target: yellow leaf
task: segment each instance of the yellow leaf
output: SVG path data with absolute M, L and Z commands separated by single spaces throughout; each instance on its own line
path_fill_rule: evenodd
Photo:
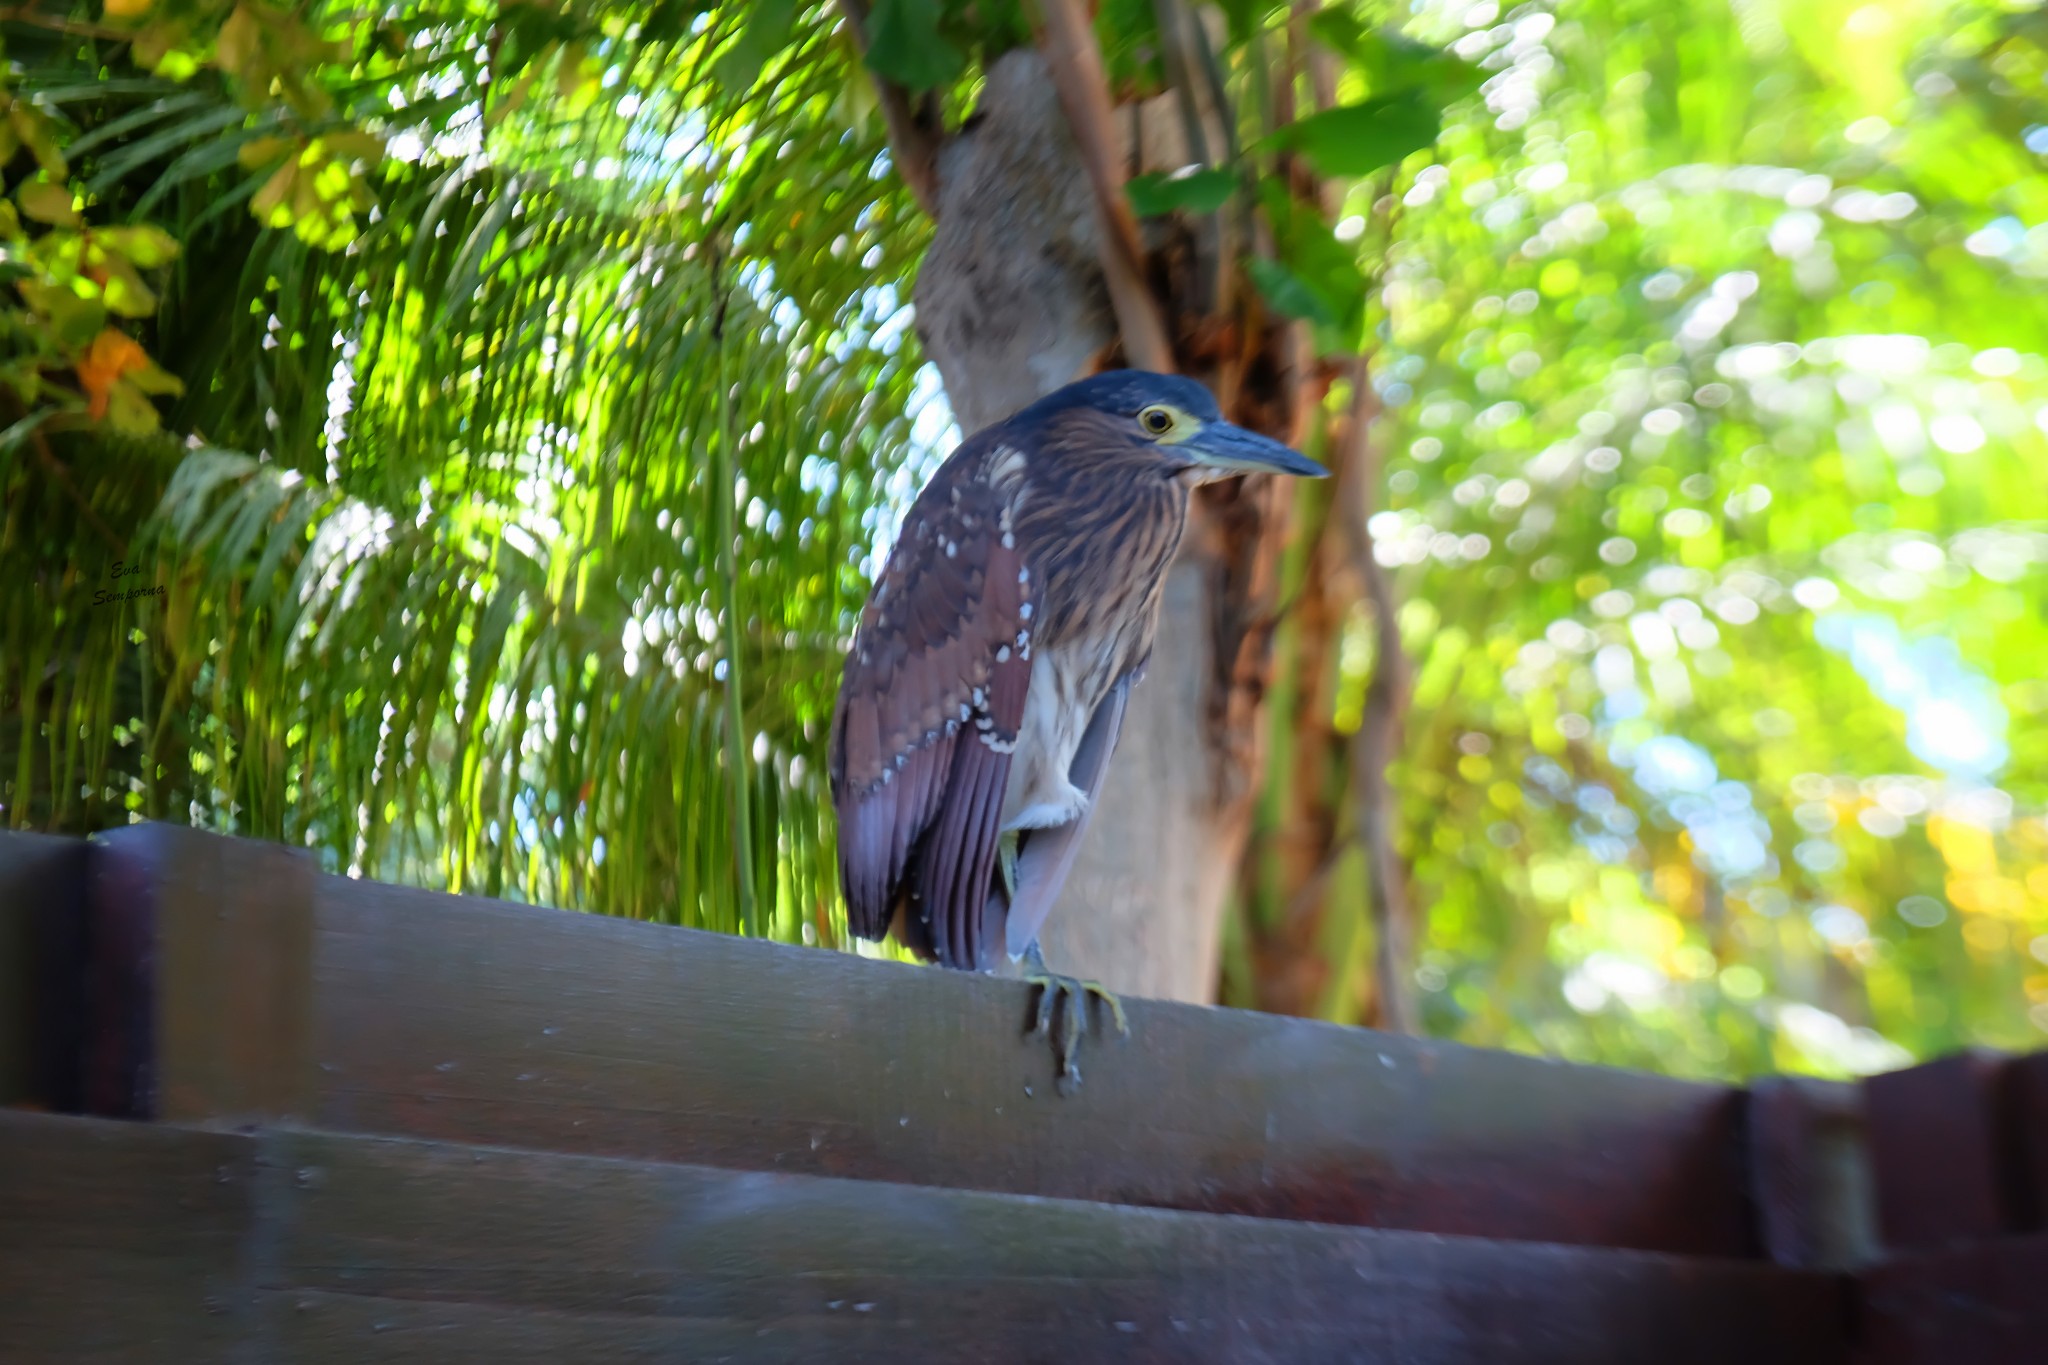
M 142 392 L 154 395 L 177 396 L 185 392 L 182 380 L 166 371 L 152 361 L 128 374 L 127 380 L 135 385 Z
M 286 201 L 295 194 L 300 169 L 294 161 L 288 161 L 276 170 L 252 198 L 250 206 L 252 214 L 264 225 L 272 227 L 284 227 L 290 224 L 292 215 Z
M 158 413 L 145 395 L 131 383 L 119 380 L 112 387 L 101 413 L 115 429 L 131 435 L 145 435 L 159 428 L 160 422 Z
M 582 68 L 585 54 L 584 46 L 580 43 L 569 43 L 562 46 L 557 76 L 558 95 L 566 101 L 574 95 L 583 82 Z
M 158 299 L 127 261 L 111 257 L 104 264 L 103 296 L 109 310 L 126 317 L 140 318 L 155 314 Z
M 137 60 L 145 67 L 160 74 L 167 74 L 176 79 L 187 73 L 182 68 L 190 62 L 181 63 L 178 70 L 166 72 L 163 67 L 177 55 L 183 55 L 180 48 L 190 36 L 187 26 L 182 22 L 174 20 L 161 20 L 147 26 L 137 33 L 132 45 L 132 50 Z
M 32 107 L 17 99 L 8 112 L 10 126 L 23 145 L 28 147 L 47 176 L 54 180 L 63 180 L 68 174 L 68 165 L 59 148 L 49 122 Z
M 321 212 L 322 204 L 318 173 L 311 173 L 301 170 L 296 182 L 292 205 L 293 218 L 301 219 L 317 215 Z
M 259 55 L 263 35 L 260 22 L 246 5 L 238 5 L 222 27 L 216 39 L 216 60 L 223 70 L 238 76 L 247 76 L 250 63 Z
M 382 158 L 384 151 L 384 139 L 366 132 L 351 131 L 326 135 L 324 140 L 332 154 L 345 165 L 356 161 L 375 162 Z
M 34 220 L 55 226 L 76 227 L 83 221 L 73 205 L 73 196 L 68 186 L 48 181 L 37 181 L 23 184 L 16 193 L 22 211 Z
M 120 254 L 140 268 L 153 269 L 169 263 L 179 252 L 179 243 L 167 232 L 150 224 L 131 227 L 105 229 L 94 232 L 94 238 L 109 250 Z
M 287 153 L 292 144 L 285 138 L 272 136 L 254 139 L 242 146 L 238 152 L 238 160 L 243 169 L 252 171 L 274 162 Z
M 107 17 L 120 20 L 131 20 L 136 19 L 147 13 L 153 6 L 154 0 L 104 0 L 104 12 Z
M 505 95 L 487 102 L 486 121 L 487 127 L 495 128 L 500 121 L 523 105 L 540 73 L 540 66 L 537 62 L 520 75 Z

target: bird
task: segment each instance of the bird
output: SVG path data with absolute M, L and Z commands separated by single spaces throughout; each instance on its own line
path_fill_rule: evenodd
M 1328 471 L 1286 445 L 1225 420 L 1212 393 L 1190 377 L 1114 369 L 1072 382 L 963 440 L 918 493 L 865 602 L 845 659 L 828 741 L 828 778 L 838 826 L 838 865 L 850 933 L 871 942 L 893 937 L 918 958 L 950 969 L 993 973 L 1007 963 L 1038 990 L 1034 1032 L 1051 1039 L 1059 1089 L 1079 1085 L 1078 1053 L 1091 997 L 1108 1006 L 1121 1033 L 1129 1032 L 1121 1002 L 1098 983 L 1048 970 L 1037 939 L 1081 844 L 1114 751 L 1132 686 L 1142 677 L 1152 649 L 1166 574 L 1186 529 L 1193 487 L 1252 472 L 1320 478 Z

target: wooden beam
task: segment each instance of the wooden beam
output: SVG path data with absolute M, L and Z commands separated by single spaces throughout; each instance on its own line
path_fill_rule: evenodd
M 230 1359 L 280 1362 L 588 1359 L 953 1360 L 1428 1361 L 1433 1365 L 1636 1362 L 1837 1365 L 1843 1293 L 1836 1279 L 1760 1265 L 1214 1216 L 894 1185 L 292 1131 L 236 1135 L 23 1114 L 0 1121 L 0 1332 L 14 1361 L 75 1360 L 83 1340 L 115 1359 Z
M 292 1116 L 339 1130 L 1445 1233 L 1736 1257 L 1756 1254 L 1740 1091 L 1236 1011 L 1131 1001 L 1132 1040 L 1091 1038 L 1082 1057 L 1089 1083 L 1071 1098 L 1055 1094 L 1050 1047 L 1026 1034 L 1033 996 L 1024 984 L 644 924 L 316 875 L 295 851 L 165 826 L 136 826 L 94 844 L 99 1112 L 222 1124 Z
M 643 924 L 322 876 L 316 885 L 316 1122 L 322 1127 L 554 1150 L 1464 1234 L 1737 1256 L 1754 1254 L 1738 1091 L 1242 1012 L 1131 1001 L 1131 1040 L 1090 1039 L 1082 1056 L 1088 1083 L 1071 1098 L 1055 1095 L 1050 1048 L 1025 1033 L 1033 994 L 1024 984 Z
M 1855 1310 L 1857 1365 L 2037 1365 L 2048 1355 L 2048 1236 L 1999 1238 L 1899 1257 L 1869 1270 L 1858 1282 Z
M 1917 1251 L 2024 1230 L 2027 1217 L 2019 1134 L 2013 1118 L 2008 1059 L 1986 1050 L 1973 1050 L 1865 1080 L 1864 1088 L 1879 1221 L 1884 1245 L 1893 1252 Z
M 88 1004 L 87 1111 L 105 1116 L 229 1122 L 301 1116 L 310 1110 L 312 1095 L 312 863 L 306 855 L 278 845 L 231 839 L 167 824 L 143 824 L 101 835 L 91 843 L 89 907 L 92 973 Z
M 58 1365 L 62 1362 L 190 1362 L 231 1360 L 245 1324 L 238 1316 L 248 1289 L 242 1251 L 254 1222 L 254 1146 L 247 1138 L 98 1120 L 0 1111 L 0 1353 L 12 1365 Z
M 2016 1149 L 2015 1223 L 2026 1232 L 2048 1233 L 2048 1050 L 2012 1059 L 2009 1065 L 2008 1115 L 2013 1128 L 2011 1146 Z
M 0 833 L 0 1105 L 27 1106 L 61 1112 L 77 1112 L 80 1107 L 80 1074 L 86 963 L 84 902 L 86 889 L 87 849 L 83 841 L 26 833 Z
M 1852 1270 L 1875 1259 L 1878 1253 L 1875 1196 L 1866 1138 L 1862 1087 L 1807 1077 L 1764 1077 L 1751 1086 L 1749 1104 L 1750 1152 L 1755 1203 L 1764 1253 L 1777 1264 L 1800 1269 Z

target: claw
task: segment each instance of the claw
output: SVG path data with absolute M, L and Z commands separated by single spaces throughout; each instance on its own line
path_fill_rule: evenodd
M 1129 1037 L 1128 1019 L 1118 997 L 1100 984 L 1047 970 L 1035 943 L 1026 953 L 1028 968 L 1023 978 L 1039 989 L 1032 1035 L 1051 1038 L 1058 1070 L 1057 1084 L 1061 1094 L 1070 1093 L 1082 1081 L 1076 1059 L 1088 1027 L 1087 1013 L 1090 996 L 1107 1004 L 1119 1035 Z

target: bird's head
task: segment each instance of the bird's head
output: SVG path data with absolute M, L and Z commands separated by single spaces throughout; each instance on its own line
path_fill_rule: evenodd
M 1187 377 L 1131 370 L 1107 371 L 1075 382 L 1027 407 L 1012 420 L 1078 452 L 1095 453 L 1108 442 L 1116 452 L 1158 464 L 1163 471 L 1193 484 L 1248 473 L 1275 473 L 1322 478 L 1328 471 L 1284 444 L 1226 421 L 1208 388 Z

